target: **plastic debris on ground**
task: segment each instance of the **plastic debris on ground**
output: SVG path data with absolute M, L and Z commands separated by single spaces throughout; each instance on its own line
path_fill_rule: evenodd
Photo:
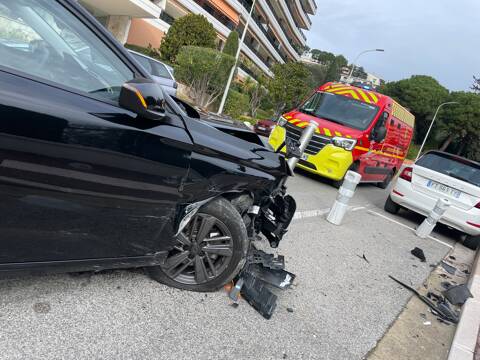
M 399 284 L 412 292 L 423 302 L 431 309 L 434 314 L 439 316 L 443 319 L 450 322 L 457 323 L 459 319 L 458 315 L 453 311 L 445 300 L 440 296 L 436 294 L 430 292 L 427 296 L 424 296 L 415 289 L 390 275 L 389 276 L 390 278 Z
M 421 260 L 421 262 L 426 262 L 426 258 L 424 254 L 423 250 L 417 247 L 415 247 L 412 251 L 411 249 L 411 254 Z
M 465 283 L 461 285 L 453 286 L 444 291 L 443 294 L 445 297 L 451 304 L 456 305 L 463 305 L 466 301 L 469 298 L 473 298 L 473 296 Z
M 441 261 L 441 265 L 443 269 L 447 272 L 452 275 L 455 275 L 457 268 L 449 264 L 444 261 Z
M 270 319 L 277 305 L 277 296 L 270 290 L 269 286 L 284 290 L 291 286 L 296 276 L 289 272 L 284 270 L 284 256 L 278 256 L 276 257 L 272 254 L 268 254 L 258 249 L 252 248 L 245 265 L 243 269 L 238 276 L 235 284 L 231 289 L 229 293 L 229 298 L 236 302 L 241 296 L 266 319 Z M 290 313 L 294 311 L 290 307 L 291 311 L 287 309 Z

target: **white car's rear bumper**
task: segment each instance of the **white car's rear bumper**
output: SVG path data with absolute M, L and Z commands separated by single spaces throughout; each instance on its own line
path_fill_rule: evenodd
M 390 195 L 392 200 L 401 206 L 426 216 L 434 207 L 438 199 L 413 189 L 411 183 L 405 180 L 398 178 L 392 189 Z M 480 209 L 474 208 L 467 211 L 451 205 L 440 221 L 441 223 L 461 231 L 469 235 L 475 236 L 480 235 L 480 228 L 468 224 L 468 222 L 476 224 L 480 224 Z M 402 194 L 403 196 L 399 195 L 398 193 Z

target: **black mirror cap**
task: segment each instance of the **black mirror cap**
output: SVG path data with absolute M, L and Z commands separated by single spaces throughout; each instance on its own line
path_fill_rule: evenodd
M 137 78 L 127 82 L 123 85 L 120 93 L 119 104 L 122 108 L 132 111 L 144 119 L 151 120 L 160 120 L 164 118 L 165 114 L 165 101 L 162 89 L 157 83 L 150 79 L 142 78 Z
M 374 141 L 375 140 L 376 142 L 380 142 L 385 139 L 386 135 L 387 135 L 387 131 L 386 127 L 382 126 L 376 132 Z

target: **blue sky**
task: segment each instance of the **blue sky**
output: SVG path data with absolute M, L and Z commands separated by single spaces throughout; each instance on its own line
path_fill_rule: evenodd
M 434 77 L 443 85 L 452 90 L 468 90 L 473 81 L 472 75 L 480 76 L 480 0 L 316 0 L 318 11 L 313 20 L 313 27 L 307 34 L 307 43 L 310 47 L 345 55 L 351 62 L 361 50 L 376 48 L 384 48 L 386 53 L 373 53 L 363 55 L 357 64 L 389 81 L 398 80 L 416 74 L 429 75 Z

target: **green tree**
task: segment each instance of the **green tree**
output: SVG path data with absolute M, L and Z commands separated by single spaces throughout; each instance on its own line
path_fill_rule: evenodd
M 325 78 L 325 82 L 335 81 L 339 81 L 340 79 L 340 75 L 342 67 L 346 66 L 348 63 L 347 59 L 344 56 L 340 55 L 335 57 L 331 63 L 329 64 Z
M 244 68 L 248 69 L 248 73 L 249 75 L 246 79 L 241 85 L 239 89 L 242 92 L 248 95 L 249 99 L 249 112 L 250 116 L 255 117 L 257 116 L 257 112 L 262 105 L 265 105 L 265 102 L 268 98 L 268 87 L 269 79 L 252 61 L 245 57 L 241 57 L 241 62 Z M 270 109 L 272 108 L 267 106 L 263 109 Z
M 231 31 L 226 41 L 225 45 L 223 49 L 223 53 L 235 57 L 238 50 L 239 42 L 239 36 L 237 32 L 235 31 Z
M 336 56 L 332 53 L 324 51 L 322 51 L 318 49 L 313 49 L 312 51 L 311 49 L 312 58 L 323 64 L 328 65 L 330 64 L 335 60 Z
M 175 66 L 175 73 L 176 79 L 184 83 L 189 87 L 190 95 L 197 105 L 203 108 L 209 107 L 223 92 L 231 69 L 234 63 L 234 58 L 216 50 L 208 48 L 191 46 L 181 47 L 181 49 L 177 56 L 177 62 Z
M 448 101 L 458 102 L 458 105 L 453 105 L 443 108 L 439 117 L 438 134 L 437 139 L 441 141 L 440 150 L 448 150 L 456 153 L 460 155 L 466 155 L 471 158 L 476 160 L 480 160 L 480 95 L 467 92 L 452 92 L 448 98 Z
M 311 89 L 309 78 L 310 73 L 306 67 L 301 63 L 296 63 L 291 62 L 283 64 L 277 64 L 272 67 L 274 78 L 269 83 L 269 91 L 277 114 L 293 108 L 299 104 L 307 95 Z
M 380 92 L 393 98 L 405 107 L 409 108 L 416 118 L 415 135 L 414 142 L 419 143 L 423 140 L 434 113 L 439 105 L 447 99 L 450 92 L 436 80 L 429 76 L 419 75 L 415 75 L 410 78 L 385 84 L 380 90 Z
M 326 82 L 325 80 L 327 72 L 327 68 L 325 65 L 315 64 L 306 63 L 305 65 L 309 71 L 310 73 L 309 80 L 310 78 L 310 84 L 312 88 L 320 86 Z
M 175 63 L 176 61 L 176 57 L 180 50 L 184 46 L 196 46 L 210 48 L 215 48 L 216 32 L 212 24 L 202 15 L 190 14 L 179 18 L 174 21 L 160 47 L 160 52 L 163 60 Z
M 479 93 L 480 93 L 480 78 L 476 78 L 474 75 L 473 80 L 474 78 L 474 84 L 473 82 L 472 87 L 471 89 L 476 92 Z

